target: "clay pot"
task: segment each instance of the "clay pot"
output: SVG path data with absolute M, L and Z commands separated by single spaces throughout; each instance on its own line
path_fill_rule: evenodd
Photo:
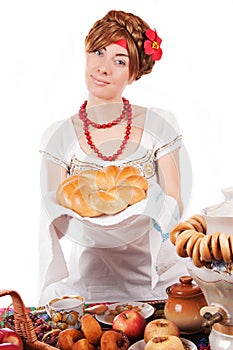
M 202 326 L 203 318 L 200 314 L 201 308 L 207 305 L 206 299 L 202 291 L 198 285 L 193 283 L 193 278 L 190 276 L 183 276 L 179 278 L 179 283 L 174 284 L 166 289 L 168 297 L 164 309 L 165 317 L 175 322 L 179 328 L 180 333 L 187 334 L 197 333 L 202 330 Z

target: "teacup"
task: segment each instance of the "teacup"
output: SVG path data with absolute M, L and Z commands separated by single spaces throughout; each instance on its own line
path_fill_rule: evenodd
M 85 299 L 80 296 L 63 296 L 54 299 L 47 303 L 45 307 L 47 312 L 51 319 L 53 326 L 58 328 L 62 330 L 70 328 L 80 328 L 80 320 L 84 313 L 84 309 Z

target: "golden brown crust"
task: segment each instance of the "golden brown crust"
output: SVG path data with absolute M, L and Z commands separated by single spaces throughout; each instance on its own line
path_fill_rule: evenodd
M 126 350 L 129 346 L 129 342 L 127 338 L 120 332 L 113 330 L 107 330 L 109 331 L 105 331 L 102 336 L 100 342 L 100 349 L 103 350 Z
M 190 219 L 193 219 L 201 225 L 202 229 L 200 232 L 206 233 L 206 223 L 205 219 L 202 215 L 197 214 L 193 215 Z
M 148 181 L 143 177 L 139 175 L 130 175 L 124 179 L 120 181 L 116 181 L 116 185 L 119 186 L 133 186 L 141 189 L 145 191 L 149 190 L 148 189 Z
M 233 235 L 231 235 L 231 237 L 230 235 L 228 239 L 229 241 L 229 245 L 231 253 L 231 256 L 233 256 Z
M 120 212 L 128 207 L 146 198 L 148 187 L 148 183 L 147 179 L 140 175 L 140 170 L 132 166 L 128 166 L 122 169 L 114 165 L 110 165 L 101 170 L 88 170 L 82 171 L 79 175 L 71 176 L 63 181 L 58 187 L 56 193 L 56 198 L 58 203 L 76 212 L 83 217 L 96 217 L 104 214 L 107 215 L 113 215 Z
M 176 251 L 179 256 L 184 257 L 188 257 L 187 251 L 186 247 L 189 240 L 193 234 L 195 232 L 192 230 L 186 230 L 181 233 L 180 234 L 177 238 L 176 243 Z
M 75 343 L 74 344 L 72 348 L 72 350 L 94 350 L 97 348 L 92 344 L 90 344 L 88 340 L 85 338 L 79 340 Z
M 231 261 L 231 250 L 229 245 L 228 236 L 226 234 L 222 233 L 221 233 L 219 237 L 219 243 L 222 256 L 223 260 L 227 263 L 230 263 Z
M 79 341 L 78 340 L 83 338 L 84 337 L 83 332 L 74 328 L 69 328 L 71 329 L 66 329 L 61 331 L 58 336 L 58 343 L 62 350 L 72 350 L 72 348 L 75 342 Z
M 202 236 L 204 236 L 204 235 L 198 232 L 194 232 L 193 234 L 188 241 L 186 247 L 187 254 L 190 258 L 192 256 L 192 252 L 197 240 Z
M 89 186 L 83 186 L 81 187 L 77 187 L 73 192 L 70 198 L 71 198 L 71 202 L 72 204 L 70 209 L 74 210 L 74 211 L 79 213 L 79 215 L 84 216 L 93 217 L 97 217 L 101 215 L 101 213 L 97 211 L 91 206 L 88 204 L 89 200 L 89 196 L 93 193 L 92 192 Z
M 214 234 L 212 236 L 211 243 L 211 247 L 214 258 L 214 259 L 219 260 L 223 259 L 222 258 L 222 254 L 220 248 L 219 240 L 220 232 L 214 232 Z
M 89 342 L 90 343 L 94 345 L 97 345 L 99 342 L 103 332 L 101 327 L 97 320 L 90 314 L 84 314 L 81 319 L 81 329 L 84 335 L 84 336 Z
M 200 215 L 196 214 L 189 219 L 174 226 L 170 233 L 170 239 L 174 246 L 175 245 L 177 254 L 182 257 L 190 257 L 193 259 L 193 263 L 198 267 L 205 265 L 213 260 L 222 260 L 227 263 L 231 263 L 233 259 L 233 237 L 226 234 L 225 233 L 215 232 L 211 235 L 211 234 L 206 235 L 206 223 L 204 218 Z
M 192 255 L 192 259 L 195 266 L 200 267 L 204 266 L 204 262 L 202 261 L 201 260 L 200 251 L 199 249 L 202 238 L 200 236 L 196 242 L 193 248 Z
M 205 235 L 201 241 L 200 246 L 200 252 L 201 258 L 203 261 L 210 262 L 213 260 L 213 255 L 211 253 L 211 235 Z
M 71 208 L 72 204 L 70 198 L 70 196 L 75 188 L 79 186 L 78 176 L 72 176 L 72 178 L 67 178 L 59 184 L 59 185 L 56 192 L 56 198 L 59 203 L 65 207 L 70 208 Z M 66 191 L 64 191 L 64 188 L 66 188 Z
M 174 227 L 171 231 L 170 234 L 170 238 L 171 242 L 175 245 L 176 240 L 180 233 L 186 230 L 189 230 L 194 228 L 193 225 L 188 222 L 184 221 L 186 222 L 180 223 L 179 223 L 176 225 Z

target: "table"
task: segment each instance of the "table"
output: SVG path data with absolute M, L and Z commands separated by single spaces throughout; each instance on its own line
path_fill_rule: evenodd
M 198 350 L 210 350 L 209 340 L 208 338 L 209 334 L 208 333 L 200 332 L 202 333 L 194 334 L 181 334 L 181 337 L 185 338 L 190 340 L 197 345 Z M 165 302 L 163 301 L 152 301 L 148 302 L 150 304 L 154 307 L 155 311 L 153 315 L 148 319 L 147 320 L 148 322 L 154 319 L 159 318 L 164 318 L 164 308 Z M 0 308 L 0 327 L 4 327 L 4 319 L 5 317 L 13 314 L 13 309 L 10 307 L 6 308 Z M 38 313 L 42 319 L 48 322 L 49 318 L 47 314 L 43 309 L 44 308 L 31 307 L 27 307 L 28 312 L 35 313 L 37 313 L 39 309 L 41 311 Z M 89 306 L 91 305 L 87 305 L 85 306 Z

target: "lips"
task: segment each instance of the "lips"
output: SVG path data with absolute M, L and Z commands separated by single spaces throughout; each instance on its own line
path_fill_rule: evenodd
M 95 84 L 99 86 L 105 86 L 111 83 L 108 83 L 110 82 L 100 79 L 96 78 L 98 77 L 91 76 L 92 79 Z

